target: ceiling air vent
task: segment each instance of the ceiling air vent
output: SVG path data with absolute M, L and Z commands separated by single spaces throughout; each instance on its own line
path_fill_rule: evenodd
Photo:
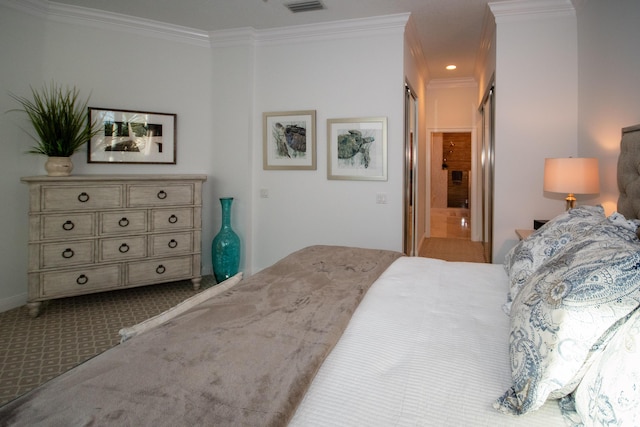
M 284 4 L 290 11 L 294 13 L 312 11 L 321 10 L 325 8 L 321 1 L 317 0 L 311 0 L 307 1 L 300 1 Z

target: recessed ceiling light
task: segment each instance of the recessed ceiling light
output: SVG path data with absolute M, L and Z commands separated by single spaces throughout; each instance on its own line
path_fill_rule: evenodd
M 445 69 L 450 70 L 454 70 L 458 67 L 455 65 L 449 65 L 445 67 L 447 68 Z

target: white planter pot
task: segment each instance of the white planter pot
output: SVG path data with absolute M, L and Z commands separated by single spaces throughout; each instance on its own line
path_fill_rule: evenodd
M 48 158 L 45 164 L 45 168 L 48 176 L 69 176 L 73 168 L 73 164 L 70 157 L 48 157 Z

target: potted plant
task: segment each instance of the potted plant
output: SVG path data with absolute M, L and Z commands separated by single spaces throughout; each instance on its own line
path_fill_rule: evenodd
M 73 166 L 70 157 L 84 144 L 99 132 L 94 123 L 89 122 L 87 114 L 88 99 L 82 103 L 79 99 L 79 91 L 75 88 L 62 88 L 52 82 L 49 86 L 45 85 L 40 91 L 31 88 L 33 100 L 10 93 L 11 97 L 22 105 L 22 109 L 16 111 L 26 112 L 37 135 L 30 135 L 37 143 L 27 152 L 49 156 L 48 157 L 45 167 L 49 176 L 69 176 Z

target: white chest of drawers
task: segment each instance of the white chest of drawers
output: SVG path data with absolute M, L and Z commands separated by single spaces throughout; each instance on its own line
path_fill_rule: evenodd
M 202 185 L 207 175 L 78 175 L 66 177 L 35 176 L 22 178 L 29 186 L 28 305 L 31 316 L 38 316 L 42 301 L 57 298 L 187 279 L 191 279 L 195 289 L 199 289 L 201 278 L 201 231 Z

